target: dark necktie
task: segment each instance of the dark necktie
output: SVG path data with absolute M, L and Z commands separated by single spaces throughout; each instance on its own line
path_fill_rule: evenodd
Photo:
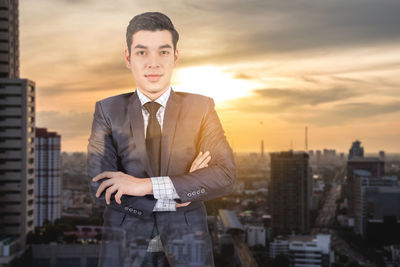
M 161 105 L 156 102 L 147 102 L 144 106 L 150 114 L 148 123 L 146 131 L 146 148 L 147 152 L 153 172 L 154 176 L 160 176 L 160 168 L 161 134 L 161 128 L 156 116 L 156 114 Z

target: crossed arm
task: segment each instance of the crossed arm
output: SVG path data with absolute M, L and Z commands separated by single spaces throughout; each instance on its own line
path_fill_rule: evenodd
M 153 190 L 152 185 L 150 178 L 137 178 L 133 176 L 126 174 L 122 172 L 115 172 L 107 171 L 99 174 L 91 180 L 95 182 L 105 178 L 109 178 L 100 184 L 95 195 L 97 199 L 102 193 L 105 189 L 105 199 L 107 204 L 110 204 L 111 195 L 116 192 L 115 197 L 114 195 L 115 200 L 118 204 L 122 204 L 121 199 L 122 195 L 139 196 L 143 196 L 149 194 L 153 194 Z M 206 167 L 208 167 L 208 162 L 212 159 L 207 150 L 205 153 L 200 152 L 195 159 L 191 165 L 190 172 Z M 190 204 L 190 202 L 183 203 L 176 203 L 176 207 L 186 206 Z
M 119 172 L 116 149 L 113 143 L 111 132 L 111 128 L 102 111 L 101 102 L 96 102 L 91 134 L 88 146 L 88 174 L 90 178 L 90 188 L 92 196 L 99 193 L 95 198 L 96 202 L 102 205 L 109 204 L 111 208 L 133 215 L 126 210 L 139 208 L 144 215 L 152 213 L 157 201 L 151 195 L 153 191 L 151 178 L 139 178 Z M 178 206 L 188 205 L 191 201 L 203 201 L 224 195 L 232 191 L 235 177 L 235 169 L 232 152 L 226 139 L 221 124 L 214 108 L 214 103 L 211 98 L 208 103 L 207 111 L 203 118 L 198 149 L 200 151 L 209 151 L 213 156 L 213 160 L 202 165 L 204 160 L 210 156 L 203 153 L 199 162 L 192 164 L 191 172 L 169 177 L 179 197 L 176 201 Z M 101 194 L 106 187 L 106 194 Z M 100 184 L 100 179 L 106 179 Z M 195 168 L 196 163 L 199 168 Z M 95 181 L 91 180 L 96 177 Z M 113 192 L 117 192 L 114 196 Z

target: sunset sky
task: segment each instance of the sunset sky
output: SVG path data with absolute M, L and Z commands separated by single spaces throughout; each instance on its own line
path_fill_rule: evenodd
M 126 27 L 133 16 L 146 11 L 160 11 L 169 16 L 180 34 L 178 45 L 180 57 L 172 82 L 174 90 L 199 93 L 213 97 L 230 144 L 236 152 L 259 151 L 262 138 L 267 152 L 290 149 L 292 142 L 294 150 L 304 150 L 304 128 L 308 125 L 309 149 L 336 149 L 341 152 L 347 152 L 353 140 L 359 139 L 368 154 L 384 150 L 388 152 L 400 152 L 400 15 L 400 1 L 339 0 L 331 1 L 322 0 L 276 1 L 257 0 L 247 1 L 232 0 L 206 1 L 61 0 L 21 0 L 20 5 L 20 76 L 36 82 L 36 125 L 61 134 L 63 151 L 86 151 L 95 104 L 100 99 L 135 90 L 135 83 L 130 71 L 126 69 L 123 60 Z

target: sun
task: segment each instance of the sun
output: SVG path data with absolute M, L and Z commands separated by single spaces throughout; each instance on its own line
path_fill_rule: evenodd
M 249 95 L 251 91 L 262 86 L 260 83 L 246 79 L 235 78 L 235 73 L 227 71 L 225 68 L 214 66 L 201 66 L 195 67 L 177 69 L 172 80 L 172 87 L 177 91 L 183 91 L 205 95 L 213 98 L 215 102 L 220 103 L 225 101 L 242 97 Z

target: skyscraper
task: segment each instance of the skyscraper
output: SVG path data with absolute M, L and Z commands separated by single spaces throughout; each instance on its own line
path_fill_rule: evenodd
M 18 0 L 1 0 L 0 3 L 0 78 L 19 78 L 19 52 L 18 9 Z
M 61 217 L 61 205 L 60 201 L 61 185 L 60 167 L 61 167 L 60 157 L 61 137 L 55 132 L 48 132 L 46 128 L 36 128 L 35 151 L 36 162 L 35 163 L 35 203 L 34 226 L 43 226 L 44 221 L 47 220 L 51 222 Z
M 307 153 L 290 151 L 288 152 L 271 153 L 271 171 L 270 196 L 269 200 L 272 218 L 272 232 L 274 236 L 281 234 L 290 234 L 292 233 L 301 234 L 309 232 L 309 216 L 312 182 L 311 169 L 308 163 L 309 158 Z
M 360 141 L 354 141 L 352 147 L 350 150 L 349 159 L 347 162 L 346 187 L 346 193 L 348 200 L 348 207 L 349 215 L 354 216 L 356 201 L 354 193 L 354 170 L 364 170 L 370 172 L 373 177 L 381 177 L 385 175 L 384 170 L 384 161 L 377 157 L 364 157 L 364 150 L 360 145 Z
M 34 198 L 35 158 L 34 150 L 35 126 L 35 83 L 26 79 L 19 79 L 18 24 L 18 0 L 0 0 L 0 6 L 0 192 L 0 242 L 7 253 L 0 256 L 0 265 L 9 263 L 23 252 L 25 248 L 27 234 L 33 231 L 34 225 Z
M 350 148 L 348 158 L 349 160 L 353 158 L 354 157 L 364 157 L 364 149 L 361 145 L 361 142 L 357 140 L 352 143 L 352 147 Z
M 400 202 L 400 188 L 398 183 L 398 179 L 396 176 L 384 177 L 373 177 L 369 171 L 361 170 L 355 170 L 354 173 L 353 191 L 354 199 L 354 204 L 355 232 L 358 234 L 365 235 L 367 222 L 369 219 L 374 220 L 383 220 L 384 216 L 393 215 L 400 221 L 400 207 L 392 204 Z

